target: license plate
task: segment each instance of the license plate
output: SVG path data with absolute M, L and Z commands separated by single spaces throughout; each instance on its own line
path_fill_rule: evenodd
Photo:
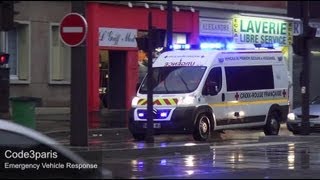
M 154 123 L 153 126 L 153 128 L 161 128 L 161 124 L 159 123 Z M 143 126 L 143 128 L 147 128 L 147 123 L 144 123 Z
M 314 124 L 312 123 L 310 123 L 310 127 L 314 127 Z M 298 126 L 301 126 L 301 123 L 298 123 Z

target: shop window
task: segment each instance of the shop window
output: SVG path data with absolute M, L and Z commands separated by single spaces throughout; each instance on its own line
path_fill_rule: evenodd
M 109 69 L 109 51 L 107 50 L 100 50 L 99 56 L 99 60 L 100 76 L 100 93 L 106 93 L 108 87 Z
M 109 88 L 109 51 L 107 50 L 100 50 L 99 55 L 99 68 L 100 74 L 99 89 L 99 93 L 100 99 L 102 103 L 103 107 L 107 108 L 108 106 L 108 93 L 110 89 Z
M 142 51 L 144 50 L 139 50 L 138 53 L 138 69 L 139 67 L 138 82 L 140 82 L 140 84 L 147 73 L 148 65 L 148 59 L 147 52 Z M 173 33 L 172 36 L 172 43 L 175 44 L 187 44 L 187 34 L 183 33 Z M 146 31 L 138 31 L 137 36 L 139 37 L 143 36 L 148 35 L 148 32 Z M 154 58 L 158 57 L 160 53 L 159 53 L 155 51 L 154 54 Z M 164 47 L 166 45 L 166 41 L 167 37 L 165 37 L 164 43 Z
M 173 33 L 173 37 L 172 35 L 173 40 L 173 44 L 187 44 L 187 38 L 186 34 L 182 33 Z
M 59 24 L 51 23 L 53 24 L 50 24 L 50 73 L 50 83 L 53 84 L 68 84 L 70 83 L 71 71 L 71 48 L 67 46 L 60 40 L 59 35 Z
M 30 81 L 30 67 L 31 45 L 31 39 L 30 26 L 30 22 L 18 22 L 17 24 L 17 28 L 14 29 L 7 32 L 6 33 L 6 50 L 4 50 L 10 54 L 9 62 L 10 74 L 11 83 L 29 83 Z
M 147 73 L 148 67 L 148 60 L 147 53 L 141 50 L 139 50 L 138 53 L 138 62 L 139 70 L 138 81 L 140 84 Z
M 172 36 L 172 44 L 187 44 L 188 42 L 187 34 L 185 33 L 173 33 Z M 164 45 L 168 44 L 167 43 L 167 36 L 166 36 L 164 41 Z

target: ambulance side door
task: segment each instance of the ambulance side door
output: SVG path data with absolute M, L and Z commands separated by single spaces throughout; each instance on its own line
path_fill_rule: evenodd
M 223 92 L 224 92 L 222 81 L 222 68 L 220 67 L 215 67 L 210 70 L 210 71 L 204 85 L 202 92 L 203 97 L 208 104 L 213 110 L 214 115 L 217 121 L 218 120 L 223 118 L 225 109 L 223 105 L 224 100 L 225 96 Z M 214 88 L 214 90 L 211 89 Z

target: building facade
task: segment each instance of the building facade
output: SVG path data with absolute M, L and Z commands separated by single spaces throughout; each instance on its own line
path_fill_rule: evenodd
M 146 33 L 148 28 L 148 12 L 151 11 L 153 15 L 153 25 L 160 29 L 166 29 L 166 1 L 88 1 L 86 9 L 86 18 L 88 22 L 87 50 L 88 72 L 88 87 L 89 111 L 99 111 L 102 103 L 100 99 L 101 94 L 107 94 L 106 103 L 107 108 L 114 109 L 130 109 L 130 102 L 135 93 L 136 84 L 139 80 L 139 67 L 145 58 L 145 53 L 139 51 L 134 38 Z M 15 6 L 15 11 L 20 12 L 15 17 L 16 29 L 8 32 L 1 32 L 1 49 L 10 53 L 10 96 L 30 96 L 42 98 L 42 105 L 46 107 L 70 107 L 70 101 L 71 49 L 63 44 L 59 38 L 59 24 L 64 15 L 71 12 L 71 2 L 65 1 L 19 1 Z M 173 1 L 173 41 L 177 43 L 188 43 L 195 44 L 207 40 L 223 38 L 228 40 L 232 39 L 232 16 L 238 14 L 252 14 L 286 16 L 287 1 Z M 301 66 L 301 59 L 293 60 L 293 77 L 294 95 L 298 96 L 297 75 Z M 315 85 L 310 96 L 314 96 L 320 87 Z M 312 64 L 319 64 L 316 57 L 317 52 L 316 47 Z M 296 103 L 300 102 L 299 97 L 296 97 Z M 316 83 L 315 79 L 311 79 L 311 83 Z M 124 41 L 117 39 L 123 37 Z M 312 78 L 317 76 L 312 74 Z M 212 32 L 211 28 L 215 28 Z
M 71 11 L 71 3 L 67 1 L 21 1 L 15 4 L 15 11 L 20 13 L 15 15 L 16 29 L 6 32 L 1 32 L 1 42 L 0 46 L 3 51 L 10 53 L 9 63 L 10 71 L 10 97 L 21 96 L 30 96 L 42 98 L 42 105 L 49 107 L 68 107 L 70 104 L 70 48 L 66 47 L 60 42 L 59 35 L 59 24 L 64 15 Z

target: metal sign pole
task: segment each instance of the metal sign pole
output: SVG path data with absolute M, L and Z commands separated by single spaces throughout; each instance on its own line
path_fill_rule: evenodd
M 147 126 L 146 137 L 145 139 L 147 143 L 152 143 L 154 142 L 153 129 L 153 78 L 152 76 L 153 72 L 152 65 L 153 61 L 152 56 L 153 49 L 152 44 L 152 13 L 150 12 L 149 11 L 148 18 L 148 61 L 147 86 Z
M 73 146 L 87 146 L 88 144 L 88 98 L 87 91 L 87 72 L 86 49 L 86 40 L 81 45 L 71 48 L 71 111 L 70 134 L 70 144 Z M 86 1 L 72 1 L 72 11 L 81 14 L 85 16 Z
M 172 36 L 173 22 L 173 18 L 172 5 L 172 1 L 167 1 L 167 34 L 166 32 L 167 36 L 166 49 L 168 51 L 170 51 L 170 45 L 172 45 Z
M 310 81 L 309 74 L 310 69 L 309 66 L 309 56 L 310 52 L 309 45 L 309 38 L 307 32 L 308 27 L 309 29 L 309 1 L 304 1 L 302 2 L 303 18 L 303 26 L 304 32 L 303 37 L 304 35 L 303 41 L 304 45 L 303 56 L 303 63 L 302 80 L 301 90 L 302 98 L 302 117 L 301 130 L 300 134 L 303 135 L 309 135 L 310 124 L 309 119 L 309 79 Z

